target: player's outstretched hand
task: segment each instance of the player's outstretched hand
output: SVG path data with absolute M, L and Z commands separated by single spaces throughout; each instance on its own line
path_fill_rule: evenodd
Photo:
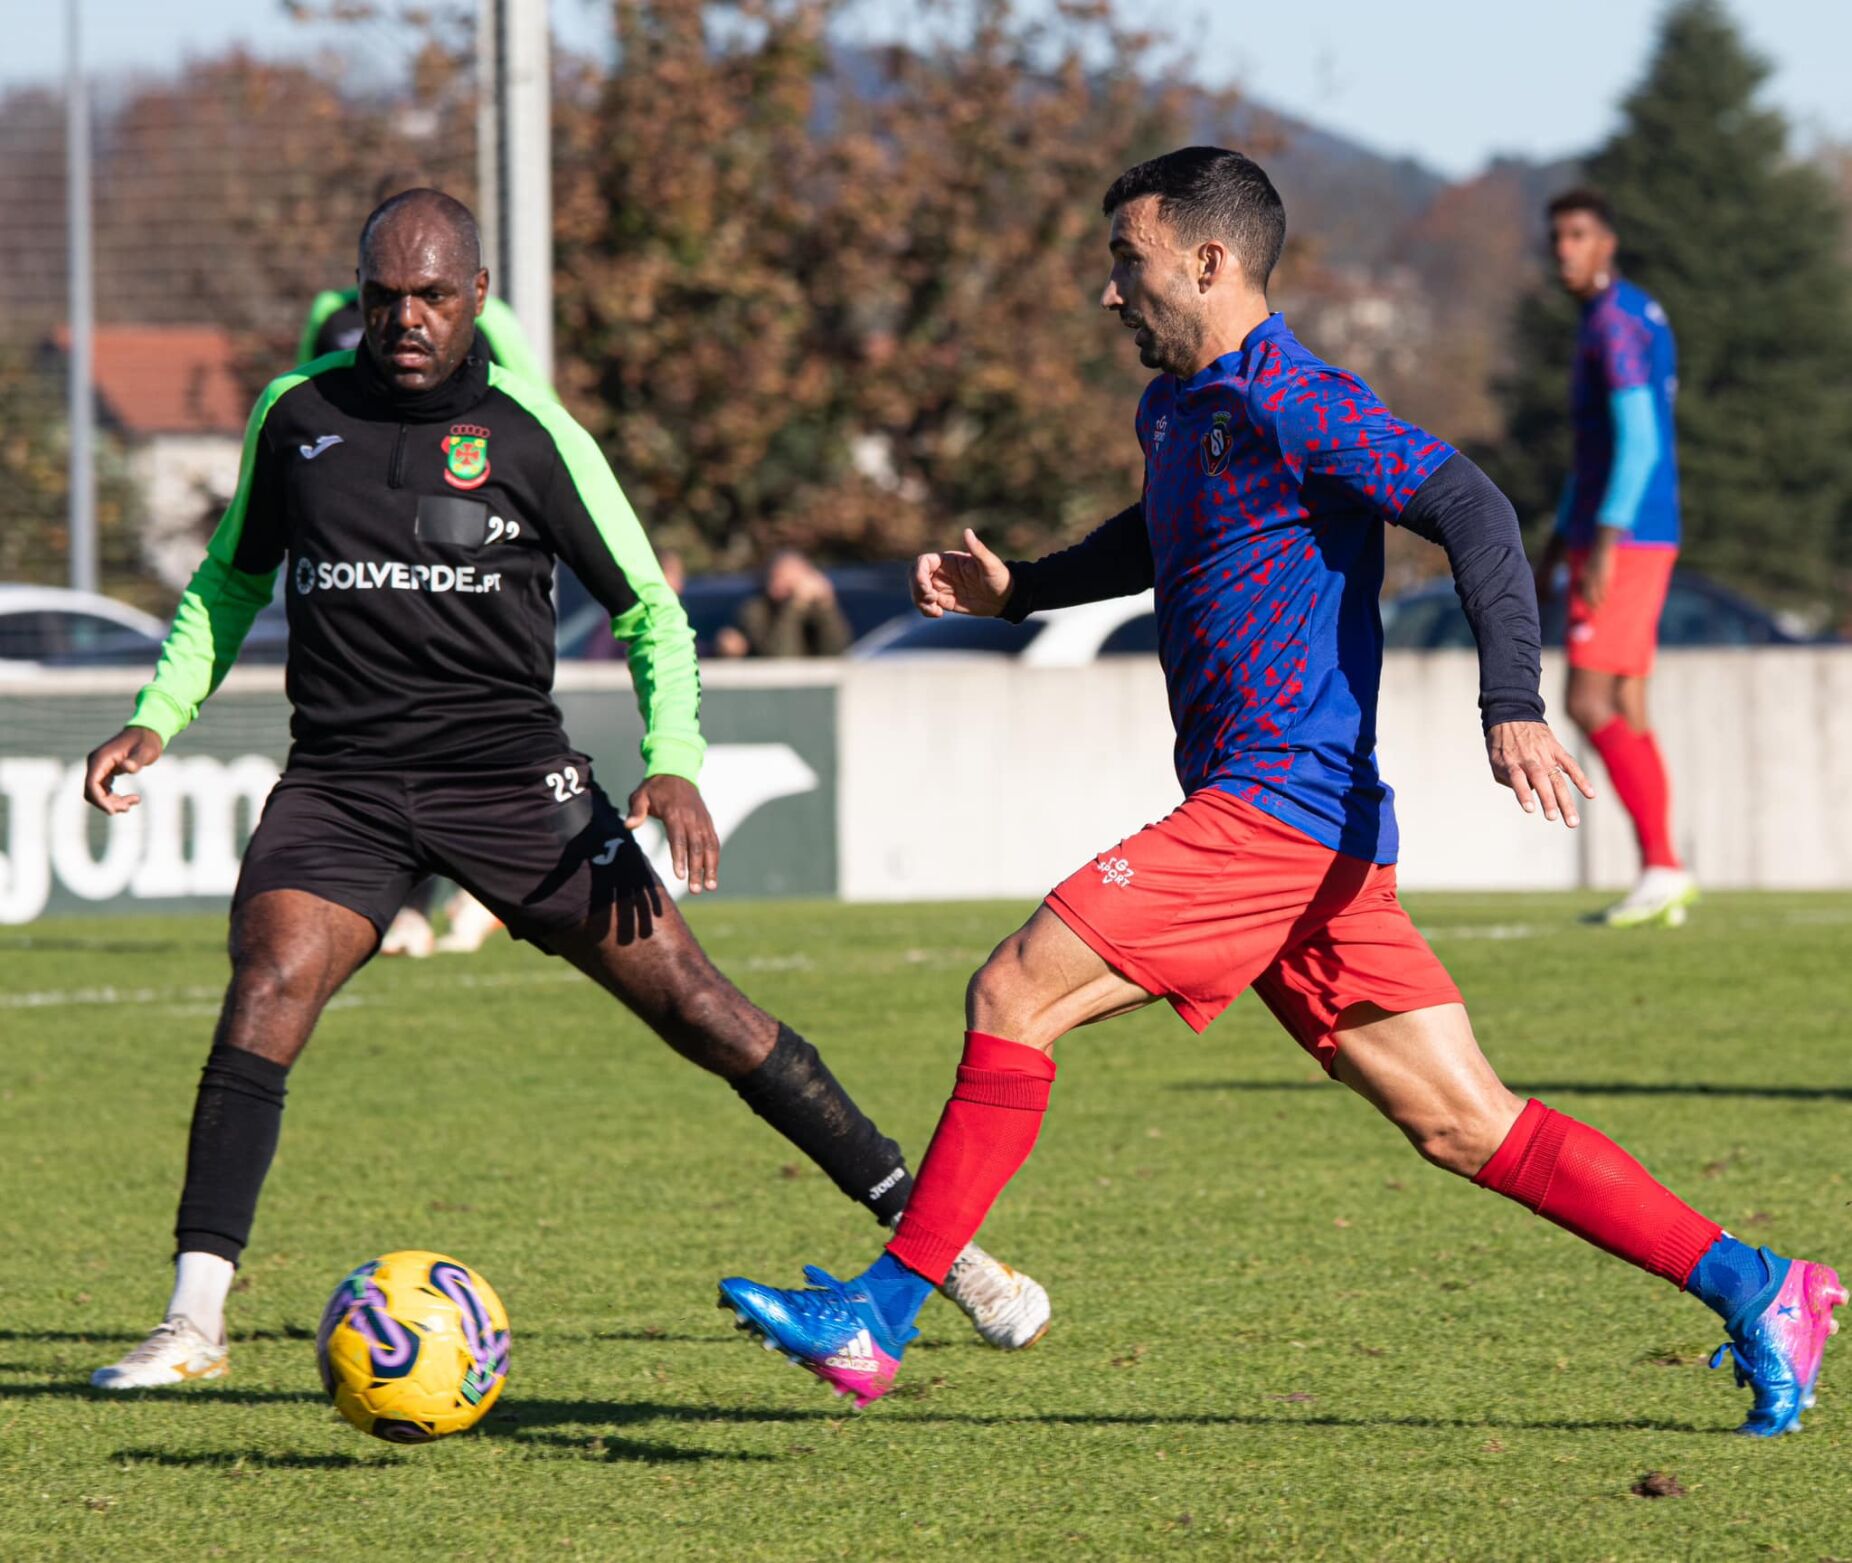
M 117 775 L 132 775 L 159 760 L 164 750 L 163 740 L 154 731 L 130 725 L 90 753 L 86 764 L 84 794 L 86 801 L 106 814 L 115 815 L 127 812 L 141 801 L 137 794 L 117 794 L 111 790 Z
M 925 617 L 938 618 L 948 611 L 976 616 L 999 616 L 1011 592 L 1011 576 L 1008 566 L 985 546 L 972 529 L 963 532 L 967 550 L 923 554 L 916 559 L 911 585 L 915 605 Z
M 1553 822 L 1560 818 L 1571 829 L 1579 825 L 1579 814 L 1573 797 L 1576 789 L 1591 800 L 1596 794 L 1576 759 L 1561 746 L 1546 722 L 1513 722 L 1494 725 L 1486 735 L 1488 756 L 1495 780 L 1513 790 L 1521 807 L 1528 813 L 1535 811 L 1540 800 L 1545 817 Z
M 662 824 L 669 846 L 675 876 L 686 880 L 691 894 L 716 889 L 720 847 L 710 813 L 695 784 L 672 775 L 657 775 L 645 779 L 628 799 L 626 827 L 634 832 L 646 818 L 654 817 Z

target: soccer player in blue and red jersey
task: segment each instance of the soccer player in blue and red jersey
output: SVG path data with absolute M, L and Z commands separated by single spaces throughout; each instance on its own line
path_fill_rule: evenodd
M 1536 605 L 1514 510 L 1468 458 L 1388 412 L 1362 381 L 1317 359 L 1268 308 L 1265 287 L 1284 238 L 1284 209 L 1264 171 L 1238 152 L 1196 146 L 1129 169 L 1108 191 L 1113 267 L 1101 301 L 1131 329 L 1152 380 L 1136 418 L 1146 468 L 1143 498 L 1070 549 L 1035 563 L 1005 563 L 967 531 L 965 551 L 923 556 L 913 586 L 920 610 L 1006 616 L 1154 589 L 1184 803 L 1079 868 L 971 979 L 963 1062 L 895 1239 L 873 1266 L 846 1284 L 812 1267 L 810 1289 L 779 1290 L 736 1277 L 721 1281 L 721 1303 L 769 1344 L 862 1405 L 890 1389 L 918 1310 L 1035 1143 L 1054 1077 L 1053 1044 L 1069 1030 L 1165 999 L 1199 1031 L 1251 985 L 1300 1046 L 1403 1130 L 1420 1154 L 1696 1295 L 1724 1317 L 1740 1379 L 1755 1390 L 1746 1432 L 1772 1435 L 1797 1426 L 1846 1291 L 1831 1268 L 1747 1247 L 1677 1198 L 1599 1131 L 1506 1089 L 1480 1051 L 1458 990 L 1397 901 L 1393 801 L 1374 764 L 1384 523 L 1400 524 L 1444 546 L 1480 649 L 1481 708 L 1492 772 L 1526 810 L 1575 826 L 1581 772 L 1542 719 Z
M 1647 716 L 1647 684 L 1655 654 L 1658 626 L 1680 540 L 1680 503 L 1675 441 L 1676 347 L 1668 317 L 1657 301 L 1616 272 L 1617 237 L 1611 213 L 1599 193 L 1580 188 L 1560 195 L 1548 205 L 1553 251 L 1561 285 L 1582 304 L 1572 377 L 1573 465 L 1553 534 L 1536 571 L 1540 597 L 1553 590 L 1556 569 L 1566 557 L 1570 568 L 1567 709 L 1599 754 L 1635 829 L 1642 862 L 1642 877 L 1630 893 L 1602 916 L 1611 925 L 1681 924 L 1698 891 L 1672 844 L 1667 770 Z

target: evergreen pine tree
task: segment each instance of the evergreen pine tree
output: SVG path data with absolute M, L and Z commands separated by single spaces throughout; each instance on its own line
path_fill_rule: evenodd
M 1622 272 L 1661 301 L 1672 323 L 1679 349 L 1678 436 L 1686 563 L 1722 581 L 1789 604 L 1836 608 L 1845 601 L 1847 550 L 1841 532 L 1852 515 L 1852 278 L 1842 258 L 1844 214 L 1821 172 L 1789 157 L 1783 116 L 1755 102 L 1769 67 L 1746 47 L 1719 0 L 1681 0 L 1666 14 L 1654 60 L 1625 103 L 1622 129 L 1587 163 L 1588 179 L 1609 197 L 1620 230 Z M 1503 388 L 1513 450 L 1499 468 L 1528 515 L 1550 510 L 1567 461 L 1567 373 L 1573 329 L 1565 303 L 1540 295 L 1525 299 L 1516 323 L 1517 370 Z

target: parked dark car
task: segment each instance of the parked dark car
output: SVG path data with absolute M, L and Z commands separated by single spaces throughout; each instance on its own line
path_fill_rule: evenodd
M 829 567 L 825 569 L 856 640 L 893 618 L 913 612 L 908 582 L 910 566 L 902 561 L 876 564 Z M 558 656 L 563 660 L 593 659 L 616 654 L 609 632 L 609 616 L 568 568 L 561 564 L 557 572 Z M 735 620 L 742 605 L 759 589 L 759 575 L 741 572 L 694 577 L 687 582 L 681 599 L 696 637 L 698 654 L 712 656 L 716 635 Z
M 1018 624 L 997 618 L 948 614 L 932 620 L 910 611 L 852 647 L 850 655 L 858 659 L 881 658 L 1002 656 L 1014 658 L 1027 666 L 1081 666 L 1106 657 L 1155 654 L 1158 648 L 1157 622 L 1151 592 L 1039 613 Z
M 949 616 L 936 620 L 912 618 L 894 623 L 855 648 L 854 656 L 999 655 L 1047 665 L 1074 665 L 1109 656 L 1151 654 L 1157 650 L 1156 620 L 1146 595 L 1039 615 L 1017 626 L 1001 620 Z M 1660 626 L 1660 645 L 1670 647 L 1782 645 L 1805 642 L 1763 609 L 1697 573 L 1675 570 Z M 1450 581 L 1441 579 L 1382 603 L 1386 647 L 1405 650 L 1473 649 L 1471 632 Z M 1562 645 L 1567 609 L 1561 591 L 1542 610 L 1544 645 Z
M 1691 571 L 1675 569 L 1658 630 L 1662 648 L 1802 644 L 1806 638 L 1788 631 L 1769 613 L 1735 593 Z M 1475 642 L 1450 580 L 1438 580 L 1384 602 L 1383 609 L 1386 648 L 1406 650 L 1471 649 Z M 1566 622 L 1566 593 L 1559 589 L 1541 611 L 1544 646 L 1561 646 Z
M 47 586 L 0 583 L 0 671 L 19 673 L 43 667 L 91 666 L 98 667 L 127 666 L 153 668 L 167 627 L 159 618 L 97 594 Z
M 827 571 L 856 639 L 895 616 L 912 612 L 908 581 L 909 566 L 902 562 L 832 568 Z M 557 655 L 562 661 L 622 656 L 609 634 L 609 617 L 567 566 L 559 564 L 556 577 Z M 758 588 L 757 574 L 739 573 L 698 577 L 688 582 L 682 600 L 696 634 L 698 653 L 712 656 L 714 638 L 722 628 L 732 623 L 741 605 Z M 287 572 L 280 572 L 276 596 L 256 617 L 238 658 L 242 666 L 281 666 L 286 660 L 288 639 L 286 603 Z
M 1156 652 L 1156 621 L 1147 599 L 1132 598 L 1033 618 L 1020 625 L 954 615 L 928 621 L 913 614 L 904 562 L 830 568 L 828 572 L 854 631 L 856 657 L 992 654 L 1061 666 L 1116 655 L 1150 655 Z M 1663 647 L 1750 646 L 1807 643 L 1754 603 L 1694 572 L 1675 570 L 1659 629 Z M 1471 633 L 1450 581 L 1442 578 L 1382 603 L 1386 648 L 1398 650 L 1473 649 Z M 608 635 L 608 617 L 567 567 L 558 570 L 558 654 L 563 661 L 620 654 Z M 754 573 L 728 573 L 689 580 L 682 598 L 702 656 L 712 656 L 714 639 L 759 584 Z M 276 599 L 259 614 L 239 658 L 241 665 L 280 665 L 287 649 L 287 627 L 281 588 Z M 1542 611 L 1545 646 L 1562 645 L 1566 608 L 1561 590 Z M 125 660 L 152 660 L 125 646 Z M 1042 634 L 1058 624 L 1060 634 Z

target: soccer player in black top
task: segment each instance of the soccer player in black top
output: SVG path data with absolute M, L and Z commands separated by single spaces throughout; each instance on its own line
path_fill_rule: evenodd
M 466 886 L 522 937 L 570 961 L 641 1017 L 679 1054 L 728 1080 L 743 1099 L 885 1223 L 896 1219 L 912 1183 L 900 1153 L 854 1105 L 807 1042 L 749 1002 L 708 960 L 631 836 L 647 816 L 662 822 L 675 871 L 695 893 L 717 887 L 718 840 L 699 790 L 698 676 L 687 621 L 598 447 L 546 391 L 471 351 L 488 280 L 470 212 L 442 193 L 421 188 L 391 198 L 370 216 L 359 243 L 364 342 L 299 367 L 268 386 L 249 422 L 238 489 L 179 608 L 156 673 L 125 728 L 88 757 L 85 797 L 109 815 L 136 804 L 112 784 L 155 763 L 229 669 L 249 624 L 286 570 L 293 749 L 246 853 L 231 915 L 232 977 L 198 1091 L 177 1225 L 177 1279 L 164 1322 L 128 1356 L 92 1376 L 99 1388 L 136 1389 L 222 1376 L 228 1364 L 222 1311 L 278 1138 L 287 1076 L 328 1000 L 369 957 L 412 883 L 435 872 Z M 554 559 L 565 559 L 613 615 L 613 634 L 625 642 L 645 724 L 645 777 L 618 810 L 568 741 L 550 697 L 555 629 L 550 593 Z M 994 1345 L 1027 1345 L 1048 1322 L 1043 1289 L 974 1248 L 948 1291 Z

